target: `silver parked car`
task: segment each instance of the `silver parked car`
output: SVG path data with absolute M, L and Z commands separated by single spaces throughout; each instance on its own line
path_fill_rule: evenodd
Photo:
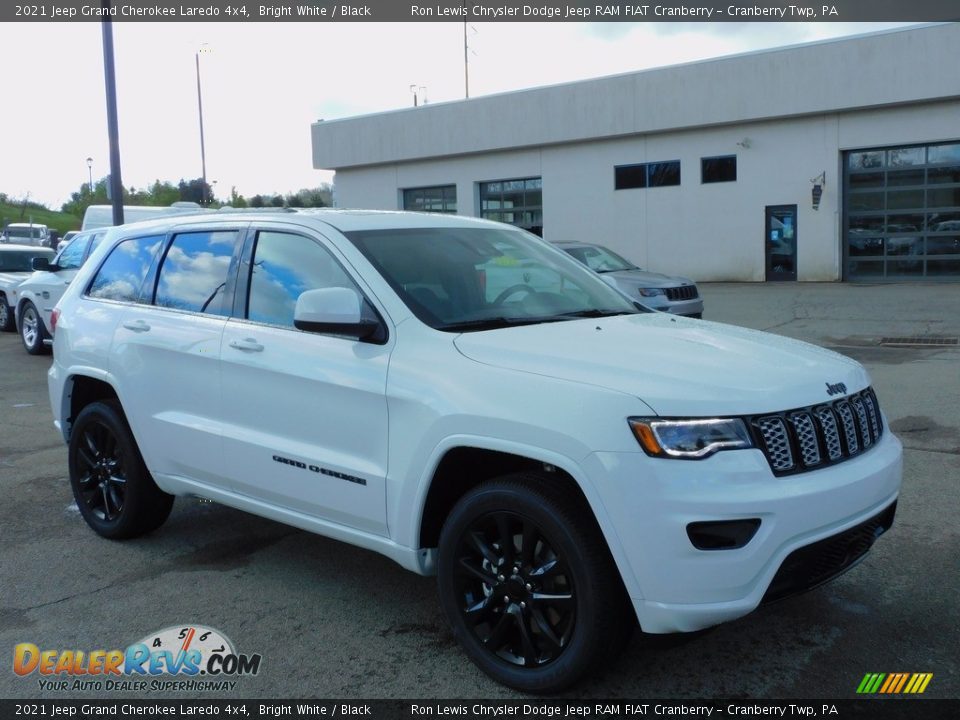
M 603 246 L 579 242 L 558 242 L 557 246 L 602 276 L 605 281 L 627 295 L 630 299 L 656 310 L 697 318 L 702 318 L 703 302 L 695 282 L 687 278 L 665 275 L 644 270 Z

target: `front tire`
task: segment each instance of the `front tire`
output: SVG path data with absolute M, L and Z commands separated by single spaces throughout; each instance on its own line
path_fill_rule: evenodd
M 101 536 L 112 539 L 133 538 L 150 532 L 164 523 L 172 508 L 174 497 L 160 490 L 146 468 L 128 424 L 117 401 L 102 401 L 90 404 L 79 413 L 72 429 L 68 452 L 70 483 L 80 512 L 87 524 Z
M 481 485 L 466 494 L 452 510 L 441 533 L 438 562 L 438 582 L 441 604 L 456 637 L 473 662 L 498 682 L 531 693 L 556 693 L 613 658 L 634 626 L 620 576 L 588 507 L 555 476 L 528 473 L 507 476 Z
M 33 302 L 27 301 L 23 304 L 19 317 L 20 325 L 19 334 L 25 349 L 31 355 L 49 354 L 50 348 L 44 341 L 50 337 Z

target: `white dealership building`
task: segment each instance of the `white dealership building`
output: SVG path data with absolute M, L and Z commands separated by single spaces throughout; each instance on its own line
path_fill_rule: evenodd
M 496 219 L 530 229 L 551 241 L 586 241 L 606 245 L 643 267 L 706 281 L 960 279 L 960 23 L 916 27 L 771 50 L 572 83 L 312 124 L 313 167 L 334 170 L 338 206 L 435 211 Z

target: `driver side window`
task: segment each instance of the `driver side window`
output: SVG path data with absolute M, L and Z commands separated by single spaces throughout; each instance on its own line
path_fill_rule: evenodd
M 331 254 L 317 242 L 305 236 L 282 232 L 260 231 L 257 236 L 251 269 L 247 311 L 247 318 L 252 321 L 293 328 L 296 303 L 300 295 L 307 290 L 338 287 L 351 288 L 362 294 L 353 281 Z

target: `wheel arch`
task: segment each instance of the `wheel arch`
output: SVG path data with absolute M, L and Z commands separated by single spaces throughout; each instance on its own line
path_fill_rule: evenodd
M 62 401 L 63 432 L 65 440 L 69 441 L 71 430 L 75 419 L 82 409 L 93 402 L 110 399 L 120 401 L 119 396 L 107 375 L 98 372 L 87 374 L 80 372 L 70 374 L 65 384 Z

